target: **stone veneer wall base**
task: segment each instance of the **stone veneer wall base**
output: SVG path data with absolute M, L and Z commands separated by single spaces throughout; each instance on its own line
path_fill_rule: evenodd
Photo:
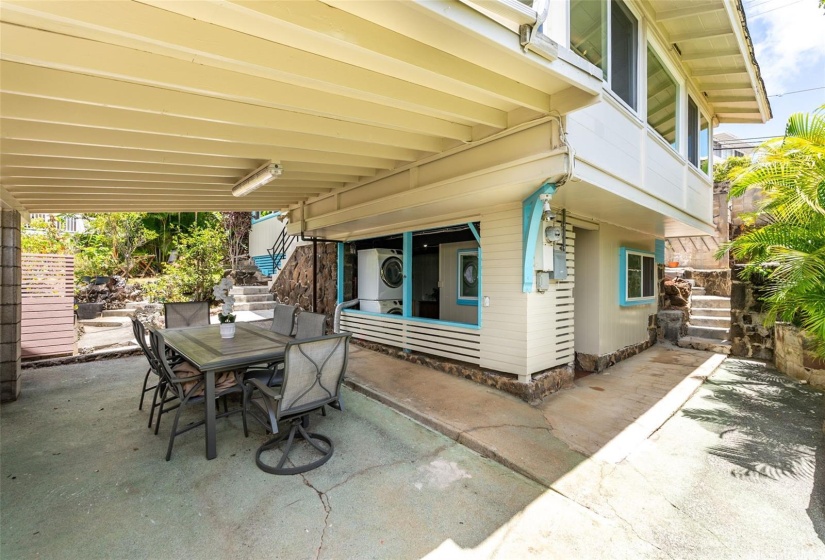
M 486 385 L 511 394 L 531 404 L 537 404 L 550 394 L 573 386 L 574 370 L 572 364 L 555 367 L 533 375 L 529 383 L 519 382 L 517 378 L 506 373 L 489 370 L 463 362 L 416 352 L 406 352 L 402 349 L 360 339 L 353 338 L 352 342 L 370 350 L 427 367 Z
M 599 373 L 619 362 L 638 354 L 654 345 L 657 341 L 657 327 L 648 325 L 648 339 L 639 343 L 627 346 L 610 353 L 599 355 L 588 354 L 576 352 L 576 362 L 579 368 L 585 371 Z M 650 323 L 655 321 L 657 315 L 651 315 Z

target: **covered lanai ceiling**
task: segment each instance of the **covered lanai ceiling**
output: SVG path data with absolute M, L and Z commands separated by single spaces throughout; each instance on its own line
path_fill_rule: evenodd
M 275 210 L 408 164 L 543 115 L 571 96 L 583 103 L 598 94 L 598 80 L 586 70 L 521 50 L 517 34 L 460 2 L 172 1 L 3 1 L 0 5 L 0 125 L 2 192 L 5 204 L 31 212 L 100 212 L 120 210 Z M 231 185 L 271 159 L 285 169 L 282 177 L 246 197 L 232 197 Z M 513 11 L 528 20 L 536 14 L 520 5 Z M 592 86 L 580 99 L 581 88 L 572 86 L 586 79 Z

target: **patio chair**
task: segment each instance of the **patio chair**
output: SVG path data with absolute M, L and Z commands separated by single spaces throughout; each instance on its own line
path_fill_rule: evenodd
M 195 404 L 201 404 L 205 402 L 205 376 L 188 363 L 184 362 L 173 368 L 168 359 L 163 335 L 161 331 L 150 327 L 149 334 L 152 350 L 157 359 L 160 373 L 164 381 L 156 430 L 163 414 L 172 409 L 165 409 L 165 393 L 170 392 L 178 399 L 177 410 L 171 431 L 166 457 L 166 461 L 170 461 L 174 441 L 176 437 L 190 430 L 205 424 L 205 419 L 191 423 L 179 431 L 178 426 L 181 413 L 186 407 Z M 226 372 L 215 378 L 215 399 L 224 398 L 224 412 L 216 414 L 216 418 L 221 418 L 240 411 L 242 409 L 228 410 L 225 397 L 233 393 L 243 393 L 241 381 L 235 372 Z
M 160 373 L 160 367 L 153 350 L 146 341 L 146 331 L 144 326 L 137 318 L 132 317 L 133 334 L 144 355 L 149 363 L 149 367 L 144 377 L 139 406 L 139 410 L 142 410 L 142 406 L 144 402 L 145 394 L 150 391 L 154 391 L 149 420 L 147 427 L 151 428 L 155 412 L 162 404 L 158 401 L 158 395 L 162 394 L 164 379 Z M 182 361 L 182 358 L 167 355 L 170 363 L 173 367 Z M 149 378 L 152 373 L 156 376 L 157 380 L 153 386 L 148 387 Z M 166 399 L 166 403 L 173 401 L 176 398 L 173 396 Z
M 205 301 L 197 301 L 193 302 L 184 302 L 164 303 L 165 323 L 166 328 L 172 328 L 196 326 L 207 326 L 210 324 L 209 309 L 209 303 Z
M 256 463 L 261 470 L 273 474 L 298 474 L 319 467 L 330 459 L 335 448 L 329 438 L 320 434 L 307 432 L 310 412 L 321 410 L 325 405 L 338 402 L 343 378 L 346 371 L 350 334 L 338 334 L 288 343 L 285 352 L 284 382 L 277 388 L 270 387 L 258 379 L 251 379 L 245 382 L 252 391 L 244 391 L 244 434 L 248 437 L 247 414 L 276 436 L 260 446 L 256 452 Z M 316 460 L 288 467 L 284 466 L 296 444 L 300 440 L 304 441 L 309 452 L 321 455 Z M 278 448 L 285 439 L 280 458 L 275 466 L 264 462 L 261 457 L 264 452 Z M 279 422 L 288 423 L 290 429 L 279 433 Z
M 273 313 L 273 320 L 270 329 L 271 331 L 282 335 L 291 336 L 294 329 L 295 317 L 297 310 L 295 306 L 283 304 L 276 304 Z
M 324 314 L 308 312 L 302 312 L 297 318 L 296 332 L 295 336 L 296 340 L 301 340 L 324 336 L 326 317 Z

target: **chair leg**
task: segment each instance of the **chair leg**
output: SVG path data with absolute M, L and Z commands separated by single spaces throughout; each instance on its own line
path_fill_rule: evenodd
M 174 440 L 177 434 L 177 428 L 179 420 L 180 415 L 184 407 L 183 401 L 177 410 L 170 435 L 170 439 L 166 456 L 166 461 L 169 461 L 171 457 Z
M 244 437 L 249 437 L 247 421 L 247 409 L 249 397 L 251 390 L 247 387 L 243 385 L 242 410 L 242 420 L 244 432 Z
M 139 406 L 139 410 L 142 410 L 142 407 L 147 389 L 148 380 L 149 376 L 152 371 L 151 366 L 147 371 L 144 378 Z
M 330 459 L 334 451 L 333 445 L 330 439 L 320 434 L 307 432 L 303 427 L 304 417 L 293 420 L 288 434 L 282 434 L 266 442 L 256 450 L 256 465 L 265 472 L 272 474 L 286 475 L 303 473 L 323 465 Z M 293 467 L 284 467 L 296 439 L 302 439 L 323 455 L 320 458 L 310 463 Z M 276 466 L 268 465 L 261 460 L 261 456 L 264 451 L 272 450 L 280 445 L 285 439 L 287 440 L 282 450 L 282 456 Z M 327 445 L 326 449 L 316 442 L 321 442 Z
M 157 435 L 159 431 L 159 427 L 163 413 L 166 412 L 164 408 L 167 401 L 166 396 L 168 389 L 165 383 L 161 393 L 161 398 L 160 403 L 157 420 L 154 433 Z
M 161 379 L 155 387 L 152 403 L 152 407 L 150 412 L 150 416 L 147 428 L 151 428 L 154 416 L 155 411 L 158 406 L 157 399 L 159 392 L 161 392 L 162 386 L 166 387 Z

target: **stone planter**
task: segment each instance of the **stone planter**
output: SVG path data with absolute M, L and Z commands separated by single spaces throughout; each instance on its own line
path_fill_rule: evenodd
M 104 308 L 104 303 L 78 303 L 76 306 L 77 319 L 83 320 L 94 319 L 101 315 Z
M 789 323 L 775 323 L 775 362 L 778 370 L 794 378 L 807 383 L 817 390 L 825 391 L 825 360 L 816 358 L 811 351 L 812 345 L 810 338 L 802 331 Z

